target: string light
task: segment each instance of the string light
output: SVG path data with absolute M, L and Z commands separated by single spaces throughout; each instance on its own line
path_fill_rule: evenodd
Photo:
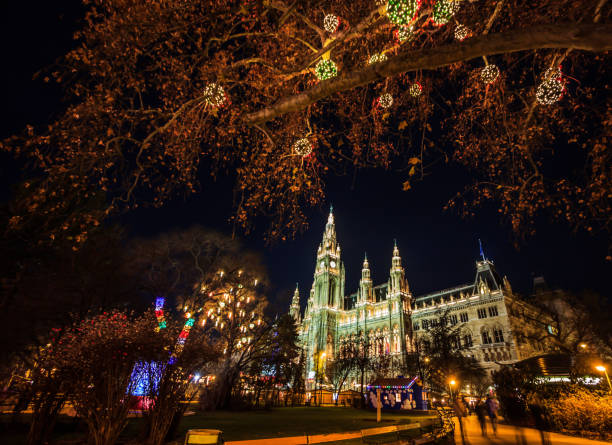
M 310 142 L 307 138 L 301 138 L 296 141 L 293 146 L 293 151 L 296 155 L 304 157 L 308 156 L 312 151 L 312 146 Z M 247 299 L 247 304 L 249 301 L 249 299 Z
M 386 109 L 390 108 L 392 106 L 393 102 L 393 97 L 392 95 L 388 93 L 383 93 L 378 99 L 378 104 L 381 108 Z
M 339 26 L 340 21 L 338 17 L 335 15 L 331 14 L 327 14 L 324 18 L 324 28 L 327 32 L 332 33 L 336 32 Z
M 415 18 L 421 4 L 421 0 L 389 0 L 387 4 L 387 12 L 390 22 L 397 25 L 409 25 Z
M 165 318 L 163 310 L 163 307 L 165 302 L 165 298 L 161 297 L 157 297 L 159 298 L 156 298 L 155 309 L 155 314 L 158 324 L 158 326 L 156 330 L 158 331 L 167 327 Z
M 432 20 L 434 24 L 440 26 L 448 23 L 455 14 L 458 8 L 458 1 L 450 0 L 439 0 L 433 5 Z
M 317 64 L 315 68 L 315 74 L 319 80 L 326 80 L 335 77 L 337 74 L 337 68 L 335 64 L 332 60 L 328 59 L 321 59 Z
M 409 26 L 405 25 L 406 26 L 401 26 L 397 29 L 395 31 L 396 38 L 400 44 L 406 41 L 410 41 L 414 39 L 414 37 L 413 26 Z
M 418 82 L 416 82 L 412 84 L 409 89 L 409 92 L 412 97 L 417 97 L 421 95 L 422 93 L 422 87 L 420 83 Z
M 373 64 L 385 61 L 387 60 L 387 58 L 386 54 L 382 53 L 375 53 L 370 57 L 368 62 L 369 64 Z
M 469 28 L 462 24 L 457 24 L 454 31 L 454 36 L 456 40 L 461 41 L 465 40 L 467 38 L 471 35 L 471 31 Z
M 204 90 L 204 98 L 207 104 L 211 105 L 213 107 L 221 107 L 226 100 L 226 96 L 224 90 L 222 86 L 215 83 L 209 83 Z
M 499 69 L 496 65 L 492 64 L 489 64 L 482 69 L 481 74 L 481 78 L 484 83 L 489 84 L 493 83 L 498 77 L 500 73 Z

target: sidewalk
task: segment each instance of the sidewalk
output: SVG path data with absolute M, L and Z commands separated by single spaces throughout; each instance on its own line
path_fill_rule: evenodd
M 491 444 L 500 445 L 538 445 L 542 443 L 539 430 L 530 428 L 518 427 L 502 424 L 498 425 L 497 436 L 493 436 L 490 421 L 487 426 L 488 437 L 482 437 L 479 425 L 476 416 L 470 416 L 463 419 L 466 436 L 465 445 L 487 445 Z M 550 445 L 610 445 L 610 442 L 597 441 L 554 433 L 550 433 Z M 455 441 L 457 445 L 463 444 L 457 419 L 455 417 Z

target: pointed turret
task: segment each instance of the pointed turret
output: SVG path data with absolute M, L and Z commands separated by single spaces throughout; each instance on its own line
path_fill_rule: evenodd
M 367 254 L 365 254 L 364 260 L 362 268 L 362 277 L 360 281 L 360 291 L 358 300 L 363 303 L 371 300 L 372 292 L 372 285 L 371 274 L 367 257 Z
M 289 314 L 293 317 L 296 322 L 296 323 L 300 323 L 301 319 L 300 306 L 300 301 L 299 303 L 300 298 L 299 293 L 299 284 L 296 283 L 296 288 L 294 292 L 292 302 L 290 308 Z
M 394 245 L 392 259 L 392 264 L 390 272 L 390 286 L 389 293 L 392 297 L 396 295 L 403 291 L 407 291 L 405 281 L 404 274 L 404 270 L 401 263 L 401 259 L 399 251 L 396 240 L 394 240 Z
M 474 283 L 475 292 L 480 293 L 485 293 L 502 290 L 503 281 L 497 272 L 491 260 L 487 259 L 482 261 L 476 261 L 476 267 L 477 271 Z
M 339 255 L 340 251 L 340 247 L 337 241 L 335 229 L 335 225 L 333 211 L 333 206 L 330 206 L 330 211 L 323 236 L 323 238 L 318 250 L 317 256 L 320 257 L 330 254 L 335 255 Z

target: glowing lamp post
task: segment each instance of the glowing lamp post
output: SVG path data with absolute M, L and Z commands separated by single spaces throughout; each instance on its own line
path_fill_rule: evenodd
M 452 378 L 449 382 L 449 397 L 452 401 L 453 395 L 452 388 L 458 383 L 453 379 Z
M 608 375 L 605 367 L 601 365 L 599 365 L 595 367 L 596 370 L 600 372 L 603 372 L 607 380 L 609 387 L 610 392 L 612 395 L 612 384 Z

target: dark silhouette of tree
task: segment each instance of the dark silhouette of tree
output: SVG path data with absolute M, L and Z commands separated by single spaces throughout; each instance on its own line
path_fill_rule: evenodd
M 475 358 L 470 356 L 463 350 L 461 342 L 461 327 L 450 323 L 446 312 L 439 312 L 440 317 L 428 327 L 425 333 L 415 339 L 415 343 L 419 343 L 418 349 L 423 357 L 421 363 L 421 367 L 426 380 L 430 387 L 439 392 L 447 392 L 450 379 L 458 381 L 458 389 L 462 384 L 481 381 L 485 379 L 485 373 Z

